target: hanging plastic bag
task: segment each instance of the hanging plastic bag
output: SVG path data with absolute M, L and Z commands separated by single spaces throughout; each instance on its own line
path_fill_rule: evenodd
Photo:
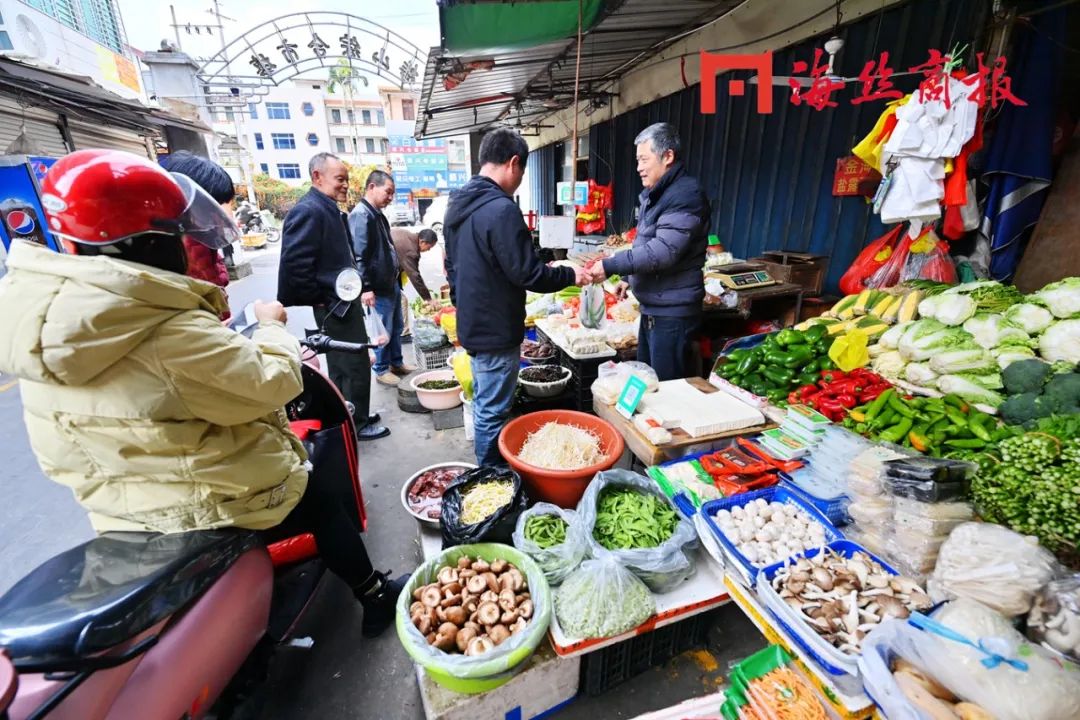
M 953 284 L 957 284 L 958 278 L 955 264 L 948 253 L 948 244 L 938 238 L 931 228 L 927 227 L 911 245 L 901 276 L 901 283 L 913 280 L 929 280 Z
M 846 295 L 854 295 L 867 288 L 866 280 L 874 274 L 891 256 L 899 239 L 904 226 L 898 224 L 882 236 L 872 242 L 862 250 L 842 277 L 839 283 L 840 290 Z
M 572 638 L 601 638 L 612 637 L 629 631 L 639 626 L 656 612 L 654 596 L 643 583 L 609 554 L 604 557 L 583 562 L 577 570 L 570 574 L 554 594 L 555 614 L 563 631 Z
M 1032 609 L 1027 618 L 1027 633 L 1029 638 L 1051 648 L 1075 661 L 1080 661 L 1080 574 L 1074 574 L 1051 582 L 1037 594 Z
M 465 399 L 470 402 L 473 399 L 474 383 L 470 356 L 464 351 L 458 351 L 451 355 L 451 366 L 454 372 L 456 378 L 461 386 Z
M 458 545 L 486 542 L 511 544 L 518 517 L 529 504 L 520 476 L 508 468 L 481 467 L 466 472 L 451 483 L 443 493 L 440 522 L 444 549 Z M 512 486 L 512 494 L 508 502 L 494 509 L 484 518 L 471 524 L 463 519 L 466 510 L 464 498 L 476 485 L 508 480 Z
M 933 714 L 933 710 L 945 711 L 970 710 L 964 717 L 993 717 L 999 720 L 1057 720 L 1080 717 L 1080 672 L 1050 656 L 1050 652 L 1026 641 L 1007 618 L 972 600 L 960 599 L 938 608 L 926 630 L 905 620 L 886 618 L 863 639 L 859 669 L 866 689 L 890 720 L 922 720 L 953 715 Z M 975 715 L 974 708 L 954 705 L 961 702 L 977 705 L 984 713 Z M 893 672 L 896 661 L 908 662 Z
M 607 310 L 604 292 L 602 285 L 594 284 L 587 284 L 582 289 L 579 308 L 579 318 L 583 326 L 590 329 L 599 329 L 605 318 Z
M 533 559 L 542 569 L 549 584 L 558 585 L 580 564 L 586 553 L 586 547 L 581 526 L 575 511 L 564 509 L 552 504 L 541 502 L 520 514 L 513 536 L 513 545 Z M 544 540 L 535 540 L 527 538 L 529 523 L 534 518 L 548 526 L 533 530 L 545 534 Z M 559 521 L 563 523 L 561 543 L 557 541 L 560 535 Z
M 386 345 L 389 341 L 389 335 L 378 314 L 372 307 L 364 307 L 364 321 L 366 331 L 370 344 L 380 347 Z
M 586 537 L 590 555 L 595 558 L 612 557 L 642 580 L 652 591 L 660 593 L 671 590 L 692 576 L 696 569 L 690 552 L 697 546 L 697 534 L 691 522 L 676 513 L 661 490 L 648 478 L 626 470 L 611 470 L 597 473 L 576 508 Z M 656 547 L 608 550 L 596 539 L 595 534 L 598 523 L 618 522 L 615 517 L 600 518 L 598 507 L 603 493 L 609 489 L 628 489 L 640 494 L 657 498 L 676 515 L 675 530 Z M 644 527 L 656 528 L 656 520 L 642 518 Z
M 904 234 L 892 251 L 887 260 L 883 262 L 876 272 L 866 279 L 865 288 L 876 289 L 894 287 L 900 283 L 911 245 L 914 241 L 909 232 Z

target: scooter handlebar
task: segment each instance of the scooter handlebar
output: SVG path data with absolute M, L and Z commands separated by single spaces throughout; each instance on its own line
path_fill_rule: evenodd
M 356 353 L 366 352 L 373 345 L 362 343 L 355 343 L 335 340 L 323 334 L 316 334 L 300 340 L 301 344 L 313 350 L 318 353 L 335 352 Z

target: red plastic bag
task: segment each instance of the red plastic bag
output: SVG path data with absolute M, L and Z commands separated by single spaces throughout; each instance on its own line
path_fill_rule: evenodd
M 902 224 L 896 226 L 884 235 L 873 241 L 863 249 L 842 277 L 839 283 L 840 290 L 846 295 L 856 294 L 867 288 L 866 280 L 875 274 L 891 257 L 894 251 L 904 227 Z
M 930 280 L 952 284 L 956 284 L 958 280 L 955 264 L 948 253 L 948 243 L 939 239 L 929 226 L 920 233 L 919 238 L 912 243 L 901 276 L 901 282 L 917 279 Z
M 900 283 L 911 245 L 913 241 L 908 232 L 903 232 L 897 243 L 892 250 L 887 259 L 883 261 L 878 270 L 864 281 L 864 287 L 875 289 L 892 287 Z

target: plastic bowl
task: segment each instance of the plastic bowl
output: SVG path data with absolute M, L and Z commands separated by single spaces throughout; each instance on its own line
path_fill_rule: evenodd
M 523 355 L 520 358 L 521 362 L 531 366 L 556 364 L 558 361 L 558 356 L 556 352 L 548 356 L 533 358 L 527 357 Z
M 513 420 L 504 427 L 499 436 L 499 450 L 512 468 L 520 474 L 528 488 L 530 499 L 547 501 L 564 508 L 574 508 L 596 473 L 612 468 L 622 455 L 625 445 L 624 439 L 613 425 L 602 419 L 586 413 L 567 410 L 546 410 L 527 414 Z M 554 470 L 542 468 L 521 461 L 518 455 L 528 436 L 550 421 L 577 426 L 595 433 L 600 437 L 603 459 L 594 465 L 574 470 Z
M 413 574 L 397 600 L 396 628 L 399 639 L 407 653 L 437 683 L 454 692 L 468 694 L 482 693 L 505 684 L 520 670 L 546 635 L 552 614 L 552 596 L 543 572 L 531 558 L 508 545 L 483 543 L 453 547 L 421 565 Z M 410 620 L 409 611 L 414 590 L 433 581 L 440 568 L 454 564 L 464 555 L 489 561 L 503 559 L 515 565 L 525 574 L 534 607 L 533 619 L 523 631 L 488 653 L 473 657 L 444 653 L 430 647 Z
M 434 464 L 421 469 L 415 473 L 402 485 L 401 494 L 401 501 L 403 506 L 407 512 L 419 521 L 425 523 L 438 527 L 440 523 L 439 519 L 433 519 L 420 514 L 411 508 L 408 501 L 408 492 L 421 475 L 433 470 L 448 468 L 462 468 L 466 470 L 474 469 L 478 466 L 472 463 L 461 461 L 453 461 Z
M 426 390 L 419 387 L 424 382 L 434 380 L 452 380 L 457 382 L 456 376 L 452 370 L 445 370 L 439 369 L 418 374 L 412 380 L 412 386 L 416 393 L 417 399 L 421 406 L 429 410 L 444 410 L 453 408 L 461 404 L 460 396 L 461 392 L 460 384 L 444 390 Z
M 526 393 L 532 397 L 539 398 L 549 398 L 558 396 L 563 392 L 572 376 L 570 369 L 564 367 L 560 367 L 563 377 L 559 380 L 548 382 L 537 382 L 527 380 L 519 375 L 519 384 L 524 388 Z

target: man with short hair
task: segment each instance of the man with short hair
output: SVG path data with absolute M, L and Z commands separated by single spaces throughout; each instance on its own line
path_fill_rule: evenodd
M 412 283 L 421 299 L 427 303 L 430 310 L 435 312 L 441 305 L 432 296 L 419 270 L 420 255 L 430 250 L 438 243 L 438 236 L 434 231 L 424 228 L 417 233 L 402 227 L 393 227 L 390 232 L 402 271 L 402 286 L 407 281 Z M 403 316 L 403 338 L 411 337 L 411 317 L 409 304 L 403 291 L 400 296 Z
M 523 180 L 529 150 L 521 135 L 506 127 L 485 134 L 479 149 L 480 173 L 455 192 L 445 217 L 446 263 L 452 298 L 457 309 L 457 328 L 460 342 L 473 358 L 475 452 L 478 465 L 504 465 L 498 446 L 498 437 L 509 416 L 516 387 L 524 329 L 526 290 L 547 293 L 586 283 L 585 270 L 545 266 L 534 251 L 531 235 L 512 196 Z
M 636 137 L 637 169 L 644 188 L 640 196 L 637 235 L 631 249 L 595 263 L 588 270 L 592 282 L 601 282 L 610 275 L 627 276 L 642 312 L 637 358 L 653 367 L 661 381 L 686 377 L 689 371 L 687 358 L 693 336 L 700 324 L 705 291 L 703 269 L 705 259 L 710 206 L 697 180 L 687 174 L 680 160 L 681 142 L 674 127 L 668 123 L 657 123 L 646 128 Z M 626 283 L 620 283 L 619 294 L 625 293 Z
M 318 153 L 308 164 L 313 186 L 285 216 L 282 233 L 282 248 L 279 269 L 278 298 L 283 305 L 311 306 L 320 329 L 336 340 L 358 343 L 368 343 L 362 308 L 358 304 L 343 302 L 336 295 L 336 280 L 342 269 L 357 268 L 347 218 L 337 204 L 346 200 L 348 188 L 348 169 L 338 157 L 329 153 Z M 367 353 L 348 353 L 328 352 L 329 376 L 354 408 L 354 418 L 360 440 L 372 440 L 390 435 L 390 430 L 379 424 L 380 416 L 370 414 L 370 361 Z
M 390 338 L 387 343 L 375 349 L 376 360 L 374 367 L 377 383 L 395 387 L 402 377 L 417 369 L 404 364 L 401 338 L 404 326 L 401 302 L 400 264 L 391 235 L 390 223 L 382 211 L 392 203 L 395 195 L 395 183 L 388 173 L 376 169 L 366 179 L 364 196 L 349 215 L 349 226 L 352 234 L 354 253 L 363 282 L 364 292 L 360 299 L 367 312 L 376 311 Z

